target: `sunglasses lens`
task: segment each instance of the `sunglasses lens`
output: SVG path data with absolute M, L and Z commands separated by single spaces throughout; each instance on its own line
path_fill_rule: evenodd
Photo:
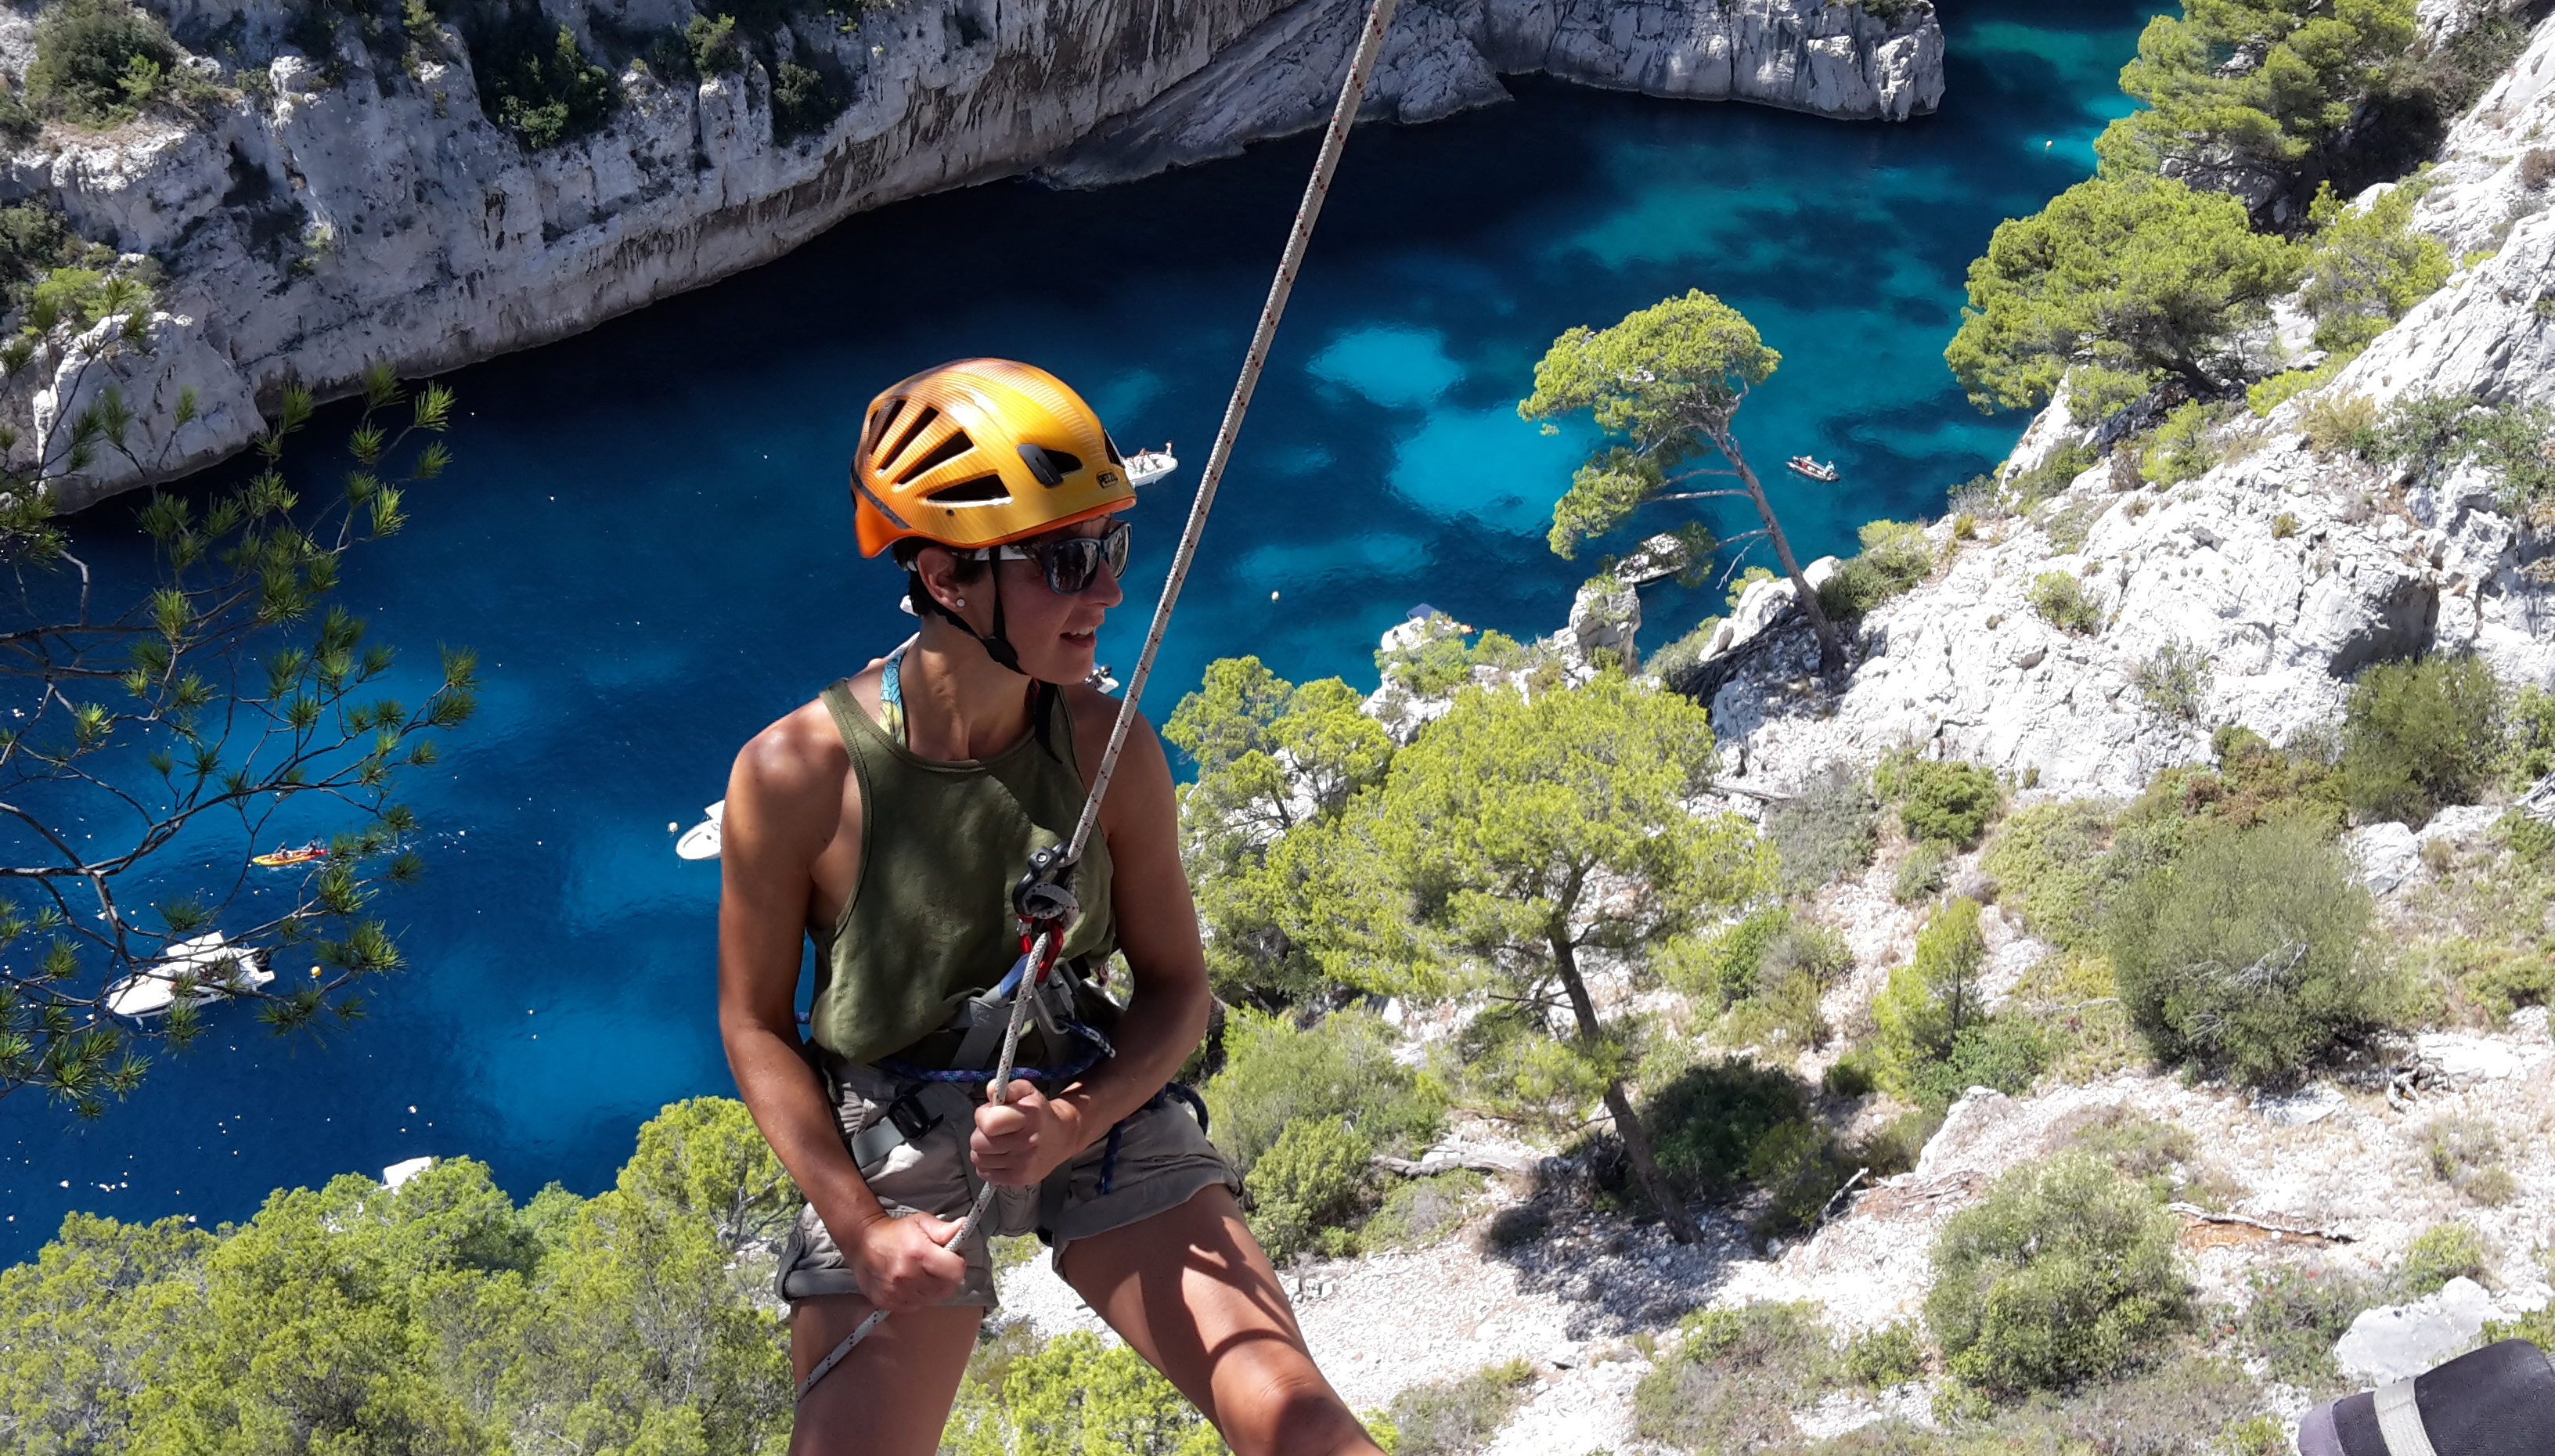
M 1121 523 L 1100 538 L 1076 537 L 1029 547 L 1041 562 L 1051 590 L 1060 595 L 1074 595 L 1088 589 L 1104 560 L 1114 576 L 1122 574 L 1130 552 L 1129 528 Z

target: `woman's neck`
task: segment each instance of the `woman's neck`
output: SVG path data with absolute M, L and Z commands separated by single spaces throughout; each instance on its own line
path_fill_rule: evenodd
M 979 644 L 942 622 L 925 622 L 916 642 L 904 656 L 901 668 L 907 747 L 918 757 L 946 762 L 992 758 L 1020 742 L 1029 732 L 1034 682 L 994 663 Z

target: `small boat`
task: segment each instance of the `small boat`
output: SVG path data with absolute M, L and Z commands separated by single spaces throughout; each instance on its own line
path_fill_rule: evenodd
M 104 1008 L 112 1015 L 138 1021 L 166 1014 L 180 998 L 180 982 L 185 983 L 185 1003 L 195 1007 L 237 993 L 261 988 L 273 981 L 273 972 L 263 967 L 253 953 L 231 949 L 222 933 L 216 931 L 171 945 L 167 956 L 107 988 Z
M 313 840 L 299 848 L 280 848 L 272 853 L 253 857 L 251 863 L 259 867 L 276 868 L 296 866 L 326 857 L 328 850 L 323 841 Z
M 1142 487 L 1166 476 L 1178 467 L 1178 460 L 1170 453 L 1171 445 L 1167 441 L 1160 450 L 1140 450 L 1125 461 L 1131 487 Z
M 429 1168 L 434 1160 L 430 1155 L 422 1155 L 401 1160 L 386 1166 L 382 1171 L 381 1180 L 386 1190 L 396 1191 L 409 1181 Z
M 1791 470 L 1806 477 L 1823 482 L 1832 483 L 1839 479 L 1841 473 L 1833 463 L 1822 463 L 1805 454 L 1788 458 L 1786 463 Z
M 675 851 L 679 858 L 689 861 L 714 859 L 720 856 L 724 806 L 724 799 L 704 807 L 705 819 L 683 832 L 676 842 Z

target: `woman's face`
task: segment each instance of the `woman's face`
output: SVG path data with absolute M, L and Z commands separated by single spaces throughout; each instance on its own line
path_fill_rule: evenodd
M 943 605 L 952 607 L 980 633 L 990 633 L 994 624 L 995 588 L 998 581 L 1004 634 L 1013 646 L 1023 671 L 1037 679 L 1061 685 L 1085 680 L 1096 667 L 1096 633 L 1109 611 L 1125 597 L 1115 576 L 1103 561 L 1083 591 L 1067 596 L 1050 590 L 1042 563 L 1035 559 L 1000 559 L 989 563 L 993 574 L 962 581 L 953 576 L 953 559 L 944 551 L 926 550 L 917 562 L 928 588 Z M 1025 549 L 1067 537 L 1098 537 L 1111 528 L 1114 518 L 1105 517 L 1069 526 L 1020 544 Z
M 1103 561 L 1083 591 L 1066 597 L 1051 590 L 1038 560 L 1000 559 L 991 564 L 1000 575 L 1005 631 L 1019 657 L 1022 668 L 1034 678 L 1059 685 L 1085 680 L 1096 667 L 1096 634 L 1110 609 L 1125 599 L 1118 580 Z M 1105 517 L 1076 524 L 1021 545 L 1032 549 L 1040 542 L 1073 536 L 1098 537 L 1109 528 L 1113 519 Z

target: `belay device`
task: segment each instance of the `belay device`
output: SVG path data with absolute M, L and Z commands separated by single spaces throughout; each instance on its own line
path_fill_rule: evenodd
M 1061 1046 L 1065 1032 L 1039 994 L 1077 906 L 1069 881 L 1085 850 L 1221 481 L 1350 130 L 1355 121 L 1398 0 L 1373 0 L 1353 53 L 1350 67 L 1177 546 L 1140 656 L 1070 841 L 1037 851 L 1013 897 L 1025 939 L 1023 954 L 1003 983 L 1012 1001 L 998 1067 L 989 1087 L 989 1101 L 1004 1101 L 1027 1018 L 1034 1011 L 1051 1045 Z M 882 1308 L 868 1316 L 812 1369 L 796 1390 L 799 1400 L 888 1316 Z M 974 1234 L 990 1204 L 995 1188 L 987 1184 L 949 1244 L 956 1247 Z

